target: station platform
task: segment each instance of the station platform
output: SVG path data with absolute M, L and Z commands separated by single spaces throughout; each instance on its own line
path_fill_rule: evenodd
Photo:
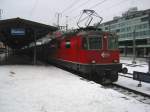
M 3 112 L 134 112 L 132 111 L 139 112 L 149 112 L 150 106 L 147 104 L 142 103 L 129 96 L 122 94 L 110 88 L 105 88 L 99 84 L 97 84 L 92 81 L 83 80 L 83 78 L 77 76 L 71 73 L 55 67 L 51 66 L 30 66 L 24 65 L 20 66 L 16 65 L 7 65 L 5 66 L 0 66 L 0 73 L 1 71 L 0 78 L 0 111 Z
M 2 53 L 4 54 L 0 54 L 0 65 L 33 65 L 34 63 L 33 58 L 30 57 L 25 55 L 20 55 L 12 54 L 8 55 L 7 53 Z M 42 65 L 45 63 L 37 60 L 36 63 L 36 65 Z

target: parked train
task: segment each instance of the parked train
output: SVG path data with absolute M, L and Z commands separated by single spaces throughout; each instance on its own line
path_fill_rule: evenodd
M 113 82 L 118 80 L 118 72 L 120 72 L 122 68 L 122 64 L 120 63 L 120 59 L 118 45 L 118 40 L 117 35 L 111 33 L 105 32 L 99 30 L 86 28 L 87 29 L 80 29 L 79 31 L 72 33 L 65 34 L 59 37 L 52 40 L 49 45 L 48 61 L 52 63 L 63 67 L 72 70 L 76 71 L 81 73 L 83 77 L 87 77 L 87 78 L 95 80 L 96 79 L 103 83 L 109 82 Z
M 115 33 L 107 32 L 101 30 L 97 28 L 88 26 L 84 28 L 80 28 L 74 32 L 70 32 L 59 35 L 60 36 L 52 35 L 52 37 L 54 37 L 49 43 L 39 46 L 35 47 L 37 48 L 37 57 L 48 62 L 67 69 L 78 72 L 83 77 L 93 80 L 95 80 L 103 84 L 117 81 L 118 79 L 118 72 L 121 72 L 122 68 L 122 64 L 120 62 L 120 55 L 118 47 L 118 37 Z M 28 54 L 32 54 L 34 53 L 30 53 Z

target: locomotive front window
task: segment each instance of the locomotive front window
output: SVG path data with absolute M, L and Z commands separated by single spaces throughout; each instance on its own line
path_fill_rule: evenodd
M 108 48 L 111 49 L 118 49 L 118 40 L 117 36 L 113 35 L 109 35 L 108 44 Z
M 83 48 L 89 50 L 96 50 L 101 49 L 102 45 L 102 38 L 99 36 L 90 36 L 88 37 L 83 39 Z

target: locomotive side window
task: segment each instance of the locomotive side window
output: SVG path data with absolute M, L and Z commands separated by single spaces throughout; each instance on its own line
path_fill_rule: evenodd
M 102 38 L 99 36 L 90 36 L 88 37 L 83 39 L 83 48 L 89 50 L 97 50 L 102 48 Z
M 111 49 L 118 49 L 118 38 L 115 36 L 111 34 L 110 36 L 109 34 L 108 43 L 108 48 Z
M 66 46 L 66 48 L 70 48 L 71 47 L 71 43 L 70 40 L 66 40 L 66 44 L 65 42 Z
M 83 38 L 83 47 L 84 49 L 88 49 L 88 43 L 87 38 Z

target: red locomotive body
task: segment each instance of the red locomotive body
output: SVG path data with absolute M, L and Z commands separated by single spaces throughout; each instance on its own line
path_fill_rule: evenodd
M 77 23 L 79 27 L 79 29 L 73 32 L 68 33 L 64 34 L 61 35 L 60 32 L 55 33 L 55 35 L 53 35 L 49 36 L 50 40 L 42 45 L 36 47 L 37 51 L 37 58 L 38 58 L 47 62 L 47 61 L 61 67 L 78 72 L 83 77 L 93 80 L 97 81 L 104 84 L 108 82 L 113 82 L 118 80 L 118 72 L 122 72 L 122 64 L 120 63 L 120 59 L 118 45 L 118 40 L 117 36 L 113 33 L 107 32 L 105 32 L 99 29 L 98 28 L 99 25 L 93 27 L 89 26 L 89 25 L 93 19 L 92 15 L 96 15 L 95 16 L 100 18 L 100 20 L 99 24 L 102 20 L 102 18 L 96 14 L 94 10 L 83 10 L 83 13 L 86 13 L 88 18 L 86 23 L 88 23 L 85 28 L 80 27 L 79 23 L 86 19 L 84 17 L 82 20 L 82 15 Z M 34 47 L 30 48 L 26 49 L 25 48 L 23 52 L 32 56 Z
M 83 30 L 83 29 L 71 34 L 71 33 L 64 35 L 61 36 L 51 41 L 50 46 L 49 61 L 66 68 L 69 69 L 80 72 L 84 78 L 85 77 L 95 80 L 94 79 L 98 80 L 103 83 L 108 82 L 106 81 L 112 82 L 117 81 L 118 77 L 118 73 L 122 68 L 122 64 L 119 63 L 119 54 L 117 36 L 114 34 L 109 33 L 98 30 L 98 31 L 93 29 L 87 30 L 88 29 Z

